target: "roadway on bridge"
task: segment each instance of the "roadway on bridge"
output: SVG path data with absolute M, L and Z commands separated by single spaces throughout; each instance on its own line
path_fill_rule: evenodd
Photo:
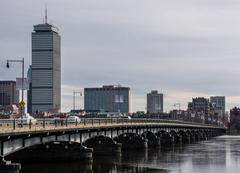
M 122 127 L 144 127 L 142 126 L 150 127 L 155 126 L 165 128 L 200 128 L 217 129 L 221 129 L 225 130 L 225 128 L 223 127 L 216 126 L 196 123 L 180 121 L 168 120 L 164 120 L 142 119 L 121 120 L 117 119 L 82 119 L 80 123 L 76 122 L 68 122 L 62 121 L 62 123 L 57 123 L 53 124 L 49 121 L 44 119 L 45 120 L 38 120 L 38 123 L 34 125 L 32 124 L 17 124 L 13 120 L 6 123 L 0 124 L 0 136 L 15 135 L 23 134 L 28 133 L 38 133 L 47 132 L 64 131 L 83 130 L 94 129 Z

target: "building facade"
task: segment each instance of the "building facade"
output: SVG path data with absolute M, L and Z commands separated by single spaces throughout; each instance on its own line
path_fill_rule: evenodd
M 212 96 L 211 98 L 210 96 L 210 101 L 212 104 L 215 112 L 216 112 L 221 115 L 224 115 L 225 113 L 225 96 Z
M 129 113 L 130 107 L 130 89 L 129 87 L 125 87 L 117 86 L 109 85 L 111 86 L 104 86 L 100 88 L 84 88 L 84 109 L 87 111 L 93 111 L 108 112 L 112 112 L 125 113 L 123 114 Z
M 32 114 L 32 67 L 31 64 L 27 72 L 27 77 L 29 88 L 29 90 L 27 92 L 27 113 Z
M 13 105 L 18 105 L 19 99 L 19 92 L 20 91 L 16 90 L 16 81 L 0 81 L 0 106 L 7 107 L 11 107 Z
M 147 112 L 150 113 L 163 113 L 163 95 L 162 93 L 158 93 L 158 91 L 157 90 L 153 90 L 153 91 L 150 92 L 152 93 L 148 93 L 147 96 Z
M 32 92 L 31 90 L 32 98 L 32 104 L 31 108 L 33 113 L 44 112 L 49 111 L 54 112 L 58 112 L 61 107 L 61 54 L 60 37 L 58 28 L 54 26 L 49 24 L 47 23 L 35 25 L 32 34 L 32 68 L 31 72 L 32 80 Z
M 188 103 L 188 110 L 197 111 L 195 112 L 202 111 L 206 112 L 208 111 L 213 108 L 212 107 L 212 106 L 210 102 L 209 103 L 209 99 L 202 97 L 195 97 L 197 98 L 192 98 L 192 102 Z

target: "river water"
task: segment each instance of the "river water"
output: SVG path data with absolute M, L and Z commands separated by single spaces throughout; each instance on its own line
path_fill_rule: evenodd
M 88 163 L 80 161 L 68 163 L 48 163 L 26 164 L 22 164 L 22 171 L 19 173 L 99 173 L 146 173 L 217 173 L 235 173 L 240 172 L 240 136 L 221 136 L 207 141 L 203 141 L 193 144 L 189 144 L 182 146 L 176 146 L 169 148 L 156 149 L 140 150 L 125 152 L 120 155 L 112 156 L 100 156 L 94 157 L 92 163 Z

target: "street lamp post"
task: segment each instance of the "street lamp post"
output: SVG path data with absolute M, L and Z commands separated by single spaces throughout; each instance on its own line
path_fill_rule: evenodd
M 24 101 L 24 58 L 21 59 L 23 60 L 7 60 L 7 62 L 6 67 L 9 68 L 10 68 L 9 62 L 10 64 L 10 62 L 13 63 L 11 62 L 16 63 L 16 62 L 19 63 L 19 62 L 22 63 L 22 93 L 21 102 L 24 103 L 23 99 Z M 23 108 L 21 105 L 21 118 L 23 115 Z

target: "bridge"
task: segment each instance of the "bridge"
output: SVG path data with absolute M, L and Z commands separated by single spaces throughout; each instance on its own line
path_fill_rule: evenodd
M 69 160 L 74 156 L 76 160 L 81 155 L 85 157 L 91 157 L 92 150 L 88 150 L 87 148 L 93 148 L 93 153 L 95 152 L 104 153 L 121 152 L 121 150 L 126 150 L 139 148 L 156 147 L 163 145 L 169 145 L 186 142 L 202 140 L 225 133 L 225 128 L 223 127 L 198 123 L 189 122 L 174 120 L 150 119 L 141 119 L 135 118 L 131 119 L 113 118 L 84 118 L 79 122 L 68 122 L 67 119 L 60 120 L 54 119 L 38 119 L 36 124 L 29 123 L 27 124 L 14 120 L 2 120 L 0 127 L 0 155 L 2 158 L 14 155 L 22 159 L 23 159 L 24 154 L 20 153 L 27 149 L 40 153 L 38 157 L 43 156 L 44 150 L 48 149 L 45 153 L 49 151 L 49 148 L 54 151 L 54 147 L 56 151 L 51 154 L 52 159 L 62 158 L 59 152 L 59 148 L 63 147 L 69 151 L 74 151 L 75 155 L 71 152 L 65 153 L 64 157 L 68 157 Z M 45 145 L 44 148 L 36 147 Z

